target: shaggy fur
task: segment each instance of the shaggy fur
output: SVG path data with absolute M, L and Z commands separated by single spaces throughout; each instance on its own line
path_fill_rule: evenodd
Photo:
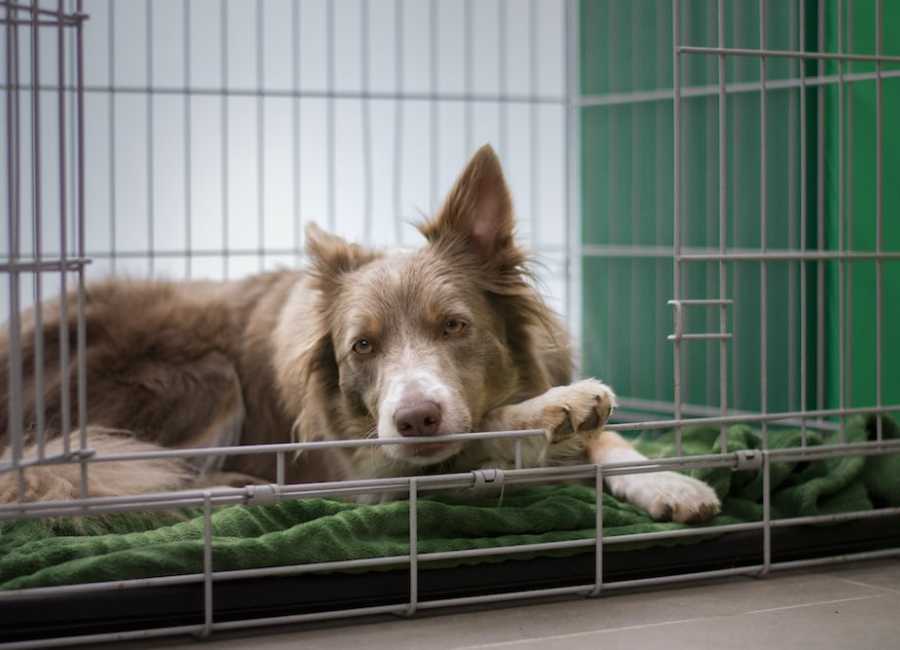
M 525 444 L 526 463 L 606 462 L 633 453 L 626 441 L 601 429 L 615 404 L 611 389 L 594 379 L 572 383 L 572 356 L 566 331 L 535 290 L 524 251 L 516 244 L 511 200 L 496 154 L 484 146 L 466 167 L 438 213 L 419 227 L 428 244 L 416 252 L 388 254 L 349 243 L 312 225 L 305 235 L 309 264 L 305 270 L 273 272 L 231 282 L 162 282 L 119 279 L 88 285 L 85 300 L 89 446 L 100 454 L 152 449 L 237 445 L 374 436 L 390 439 L 409 434 L 404 412 L 428 410 L 427 433 L 524 428 L 544 428 L 547 438 Z M 288 482 L 396 475 L 510 465 L 515 454 L 510 440 L 466 444 L 393 445 L 350 452 L 326 451 L 300 454 L 287 470 Z M 252 455 L 192 464 L 166 460 L 91 465 L 89 490 L 92 495 L 131 494 L 219 480 L 232 483 L 275 480 L 274 455 Z M 676 473 L 628 476 L 609 487 L 659 517 L 687 521 L 708 518 L 719 505 L 709 487 Z M 62 435 L 59 304 L 44 305 L 44 401 L 49 435 Z M 28 468 L 25 473 L 27 499 L 69 498 L 77 494 L 78 465 Z M 26 442 L 33 442 L 35 405 L 34 318 L 29 311 L 21 317 Z M 0 450 L 8 441 L 8 341 L 0 338 Z M 0 474 L 0 501 L 16 498 L 15 476 Z M 76 320 L 70 308 L 66 324 L 70 359 L 76 355 Z M 76 406 L 77 377 L 72 363 L 68 378 L 69 402 Z M 59 439 L 48 445 L 48 455 L 61 452 Z

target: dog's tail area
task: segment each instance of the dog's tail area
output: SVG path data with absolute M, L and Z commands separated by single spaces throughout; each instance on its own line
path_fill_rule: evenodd
M 89 497 L 122 496 L 176 489 L 190 483 L 196 476 L 197 470 L 178 459 L 164 458 L 89 463 L 87 490 Z M 0 503 L 10 503 L 18 501 L 70 500 L 80 496 L 81 468 L 79 463 L 61 463 L 39 466 L 31 466 L 24 469 L 24 493 L 20 497 L 19 471 L 4 471 L 0 476 Z M 160 451 L 162 447 L 102 428 L 88 427 L 89 447 L 99 455 Z M 63 439 L 57 438 L 45 444 L 46 457 L 60 456 L 63 452 Z M 31 446 L 25 449 L 23 459 L 37 458 L 37 447 Z M 12 458 L 8 448 L 0 460 L 0 464 L 7 465 Z M 72 446 L 77 447 L 78 432 L 72 434 Z

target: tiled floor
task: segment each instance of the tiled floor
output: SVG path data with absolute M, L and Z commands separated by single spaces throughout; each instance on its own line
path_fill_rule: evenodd
M 691 648 L 774 650 L 779 648 L 852 649 L 900 649 L 900 561 L 884 561 L 773 575 L 765 579 L 740 578 L 639 592 L 613 594 L 597 599 L 581 599 L 507 606 L 488 610 L 424 615 L 408 620 L 390 618 L 268 630 L 250 630 L 237 634 L 216 636 L 209 644 L 174 639 L 115 646 L 121 650 L 152 649 L 183 650 L 210 647 L 226 649 L 279 650 L 291 648 L 390 650 L 423 649 L 430 650 L 492 648 L 515 650 L 562 650 L 588 648 L 616 649 Z

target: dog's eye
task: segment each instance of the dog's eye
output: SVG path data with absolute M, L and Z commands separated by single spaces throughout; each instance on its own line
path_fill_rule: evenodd
M 445 336 L 451 336 L 461 334 L 467 326 L 466 322 L 459 319 L 452 318 L 446 320 L 444 324 L 444 328 L 443 332 Z
M 359 339 L 353 344 L 352 348 L 355 353 L 363 355 L 370 354 L 373 350 L 373 346 L 372 342 L 367 339 Z

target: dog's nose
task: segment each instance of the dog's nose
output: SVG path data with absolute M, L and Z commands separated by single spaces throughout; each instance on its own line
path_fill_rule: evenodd
M 404 436 L 422 436 L 433 435 L 437 433 L 441 422 L 441 407 L 433 401 L 420 401 L 408 406 L 402 406 L 396 410 L 394 418 L 397 431 Z

